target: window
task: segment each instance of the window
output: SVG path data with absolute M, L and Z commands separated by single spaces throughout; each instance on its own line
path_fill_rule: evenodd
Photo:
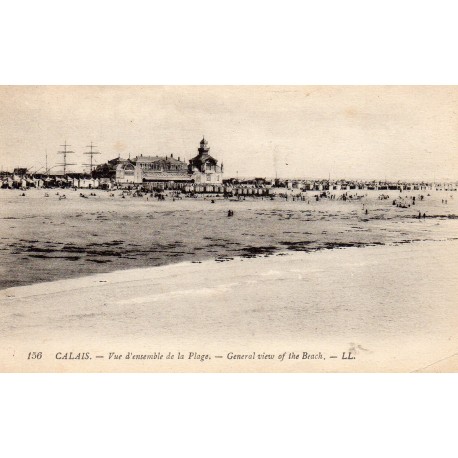
M 207 174 L 206 177 L 207 181 L 210 182 L 211 180 L 211 174 Z

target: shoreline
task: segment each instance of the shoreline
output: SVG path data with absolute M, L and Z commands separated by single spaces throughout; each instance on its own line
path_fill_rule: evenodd
M 42 199 L 42 192 L 37 191 L 26 198 L 18 196 L 9 198 L 6 193 L 0 195 L 0 288 L 4 289 L 67 278 L 78 278 L 90 274 L 196 261 L 214 260 L 223 263 L 233 258 L 270 255 L 284 252 L 304 252 L 342 247 L 453 238 L 458 234 L 458 200 L 440 193 L 422 199 L 415 193 L 397 193 L 390 199 L 380 198 L 379 192 L 370 192 L 363 200 L 349 201 L 330 199 L 303 201 L 288 201 L 252 200 L 240 201 L 187 199 L 166 202 L 147 200 L 143 198 L 110 198 L 108 194 L 82 200 L 77 193 L 60 202 L 57 195 Z M 393 198 L 402 200 L 402 206 L 393 204 Z M 236 213 L 232 218 L 227 216 L 231 211 Z
M 399 247 L 407 245 L 415 245 L 445 243 L 456 243 L 458 237 L 439 240 L 418 240 L 370 244 L 366 244 L 350 243 L 344 246 L 322 247 L 294 251 L 286 250 L 275 252 L 268 254 L 257 254 L 250 256 L 237 256 L 220 260 L 217 258 L 209 258 L 197 261 L 182 261 L 144 267 L 136 267 L 73 277 L 56 279 L 57 280 L 39 282 L 9 287 L 0 289 L 0 300 L 2 296 L 11 297 L 7 292 L 31 289 L 40 285 L 40 289 L 63 283 L 69 284 L 83 281 L 85 284 L 91 280 L 94 281 L 107 282 L 126 274 L 139 274 L 139 279 L 130 281 L 140 281 L 144 278 L 144 274 L 159 272 L 163 273 L 166 269 L 188 269 L 194 266 L 200 269 L 217 265 L 242 261 L 249 262 L 255 260 L 259 261 L 263 259 L 273 259 L 277 257 L 289 257 L 295 260 L 299 260 L 310 254 L 340 250 L 363 249 L 372 248 L 395 247 Z M 55 290 L 55 292 L 61 292 L 64 290 Z M 25 296 L 14 296 L 17 297 L 27 297 Z M 122 283 L 122 279 L 121 281 L 115 283 Z

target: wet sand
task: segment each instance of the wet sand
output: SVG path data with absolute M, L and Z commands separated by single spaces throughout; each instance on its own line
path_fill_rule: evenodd
M 2 370 L 7 371 L 265 371 L 376 371 L 458 371 L 458 314 L 456 287 L 458 283 L 458 241 L 448 241 L 314 251 L 310 253 L 293 253 L 253 259 L 239 258 L 227 263 L 219 263 L 209 260 L 197 265 L 188 262 L 146 269 L 135 269 L 7 289 L 0 292 Z M 159 352 L 185 355 L 185 360 L 110 360 L 109 352 L 152 355 Z M 90 352 L 90 359 L 85 361 L 56 360 L 57 354 Z M 40 362 L 26 360 L 29 351 L 42 351 L 44 356 Z M 301 359 L 279 361 L 278 354 L 300 353 Z M 315 356 L 321 353 L 324 359 L 302 359 L 303 351 Z M 342 352 L 351 353 L 356 360 L 342 360 Z M 230 354 L 247 355 L 246 359 L 227 359 Z M 260 355 L 274 355 L 274 360 L 258 359 Z M 248 359 L 255 351 L 255 360 Z M 188 358 L 191 352 L 199 356 Z M 209 359 L 198 359 L 207 354 Z
M 20 190 L 0 190 L 0 289 L 9 287 L 127 269 L 165 265 L 185 261 L 196 262 L 211 259 L 218 263 L 228 262 L 239 257 L 269 256 L 281 252 L 311 252 L 317 250 L 344 247 L 408 243 L 414 241 L 455 239 L 458 235 L 458 202 L 453 193 L 430 191 L 430 196 L 424 191 L 400 192 L 390 191 L 347 191 L 352 195 L 359 194 L 362 198 L 356 201 L 345 201 L 323 199 L 316 203 L 314 197 L 318 192 L 307 192 L 307 201 L 262 200 L 249 198 L 245 201 L 231 201 L 207 198 L 159 201 L 152 199 L 128 197 L 121 200 L 119 191 L 115 192 L 115 198 L 105 191 L 29 190 L 23 198 Z M 416 195 L 416 204 L 408 208 L 399 208 L 392 205 L 393 199 Z M 426 213 L 427 219 L 416 219 L 419 212 Z M 389 194 L 391 199 L 379 200 L 381 194 Z M 235 212 L 234 218 L 227 218 L 229 208 Z M 57 193 L 67 195 L 66 200 L 59 200 Z M 85 200 L 79 196 L 81 192 L 89 197 Z M 425 195 L 424 201 L 420 201 L 419 194 Z M 448 204 L 441 203 L 446 197 Z M 335 192 L 337 198 L 343 193 Z

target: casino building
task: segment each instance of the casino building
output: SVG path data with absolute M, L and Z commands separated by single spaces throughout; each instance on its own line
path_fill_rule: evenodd
M 116 182 L 119 184 L 139 184 L 180 183 L 189 183 L 191 179 L 188 173 L 188 168 L 186 163 L 179 158 L 175 159 L 172 154 L 171 156 L 146 156 L 140 155 L 133 159 L 130 159 L 122 163 L 118 164 L 116 171 Z
M 125 185 L 134 184 L 149 184 L 153 186 L 176 185 L 176 187 L 180 187 L 185 184 L 215 184 L 222 183 L 223 177 L 223 163 L 220 167 L 217 160 L 209 154 L 208 141 L 202 138 L 198 151 L 198 155 L 191 159 L 188 164 L 179 158 L 175 159 L 172 154 L 169 156 L 138 156 L 133 159 L 120 160 L 116 168 L 116 183 Z

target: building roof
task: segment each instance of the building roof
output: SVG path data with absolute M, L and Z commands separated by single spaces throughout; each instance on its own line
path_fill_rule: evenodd
M 124 163 L 119 163 L 116 168 L 116 170 L 132 170 L 135 168 L 134 164 L 128 161 Z
M 172 164 L 181 165 L 186 165 L 186 163 L 185 162 L 174 158 L 170 156 L 145 156 L 141 155 L 131 160 L 134 162 L 150 163 L 161 162 L 167 162 Z
M 190 162 L 193 165 L 199 165 L 203 164 L 207 162 L 213 162 L 215 165 L 218 161 L 207 153 L 203 153 L 205 154 L 200 154 L 191 159 Z
M 117 157 L 113 159 L 107 161 L 107 163 L 112 165 L 116 165 L 121 162 L 125 162 L 128 160 L 120 157 Z

